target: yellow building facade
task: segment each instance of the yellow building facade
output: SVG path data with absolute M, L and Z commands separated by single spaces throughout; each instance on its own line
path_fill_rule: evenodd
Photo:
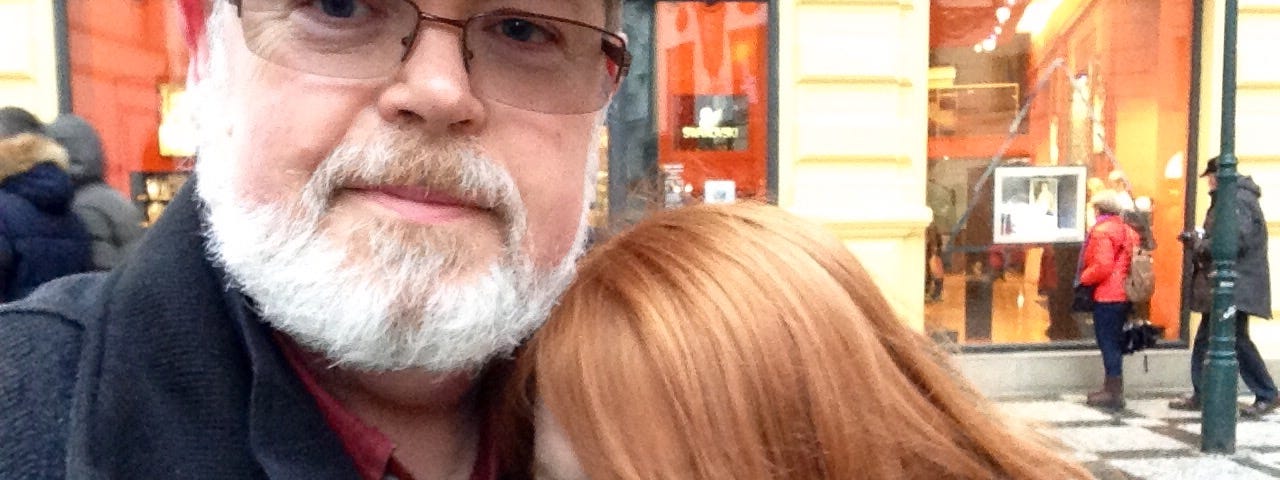
M 0 45 L 4 45 L 3 53 L 0 53 L 0 106 L 17 106 L 32 112 L 45 121 L 50 121 L 58 114 L 58 78 L 57 55 L 54 13 L 54 2 L 47 0 L 0 0 Z
M 1280 0 L 1241 0 L 1239 4 L 1237 55 L 1238 66 L 1237 73 L 1236 153 L 1239 160 L 1241 173 L 1251 175 L 1263 190 L 1261 202 L 1268 224 L 1273 318 L 1280 318 L 1280 204 L 1280 137 L 1276 134 L 1280 126 L 1280 56 L 1275 49 L 1280 43 Z M 1221 99 L 1222 86 L 1224 1 L 1205 2 L 1206 34 L 1202 55 L 1204 59 L 1200 140 L 1201 158 L 1209 158 L 1219 152 L 1222 104 Z M 1272 322 L 1253 322 L 1253 335 L 1265 358 L 1280 355 L 1280 326 Z M 1203 208 L 1197 212 L 1197 221 L 1203 221 Z M 1207 206 L 1208 200 L 1205 195 L 1197 204 Z
M 926 115 L 929 2 L 917 0 L 782 0 L 779 4 L 778 87 L 778 203 L 786 209 L 822 222 L 839 235 L 872 273 L 906 321 L 918 329 L 923 328 L 924 231 L 932 216 L 924 201 L 926 174 Z

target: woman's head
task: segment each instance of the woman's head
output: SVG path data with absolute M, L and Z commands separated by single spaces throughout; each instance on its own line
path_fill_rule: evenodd
M 852 478 L 1036 478 L 1035 469 L 1050 467 L 1045 478 L 1067 478 L 1078 472 L 1041 447 L 1015 437 L 954 375 L 931 343 L 903 325 L 866 272 L 838 238 L 775 207 L 750 204 L 696 206 L 655 215 L 600 246 L 581 263 L 579 276 L 545 326 L 518 356 L 514 384 L 539 404 L 539 454 L 565 449 L 547 448 L 548 431 L 562 429 L 586 476 L 593 479 Z M 541 465 L 544 474 L 556 465 Z
M 1109 190 L 1105 190 L 1096 192 L 1090 202 L 1096 210 L 1098 214 L 1119 214 L 1121 211 L 1120 201 L 1116 192 Z

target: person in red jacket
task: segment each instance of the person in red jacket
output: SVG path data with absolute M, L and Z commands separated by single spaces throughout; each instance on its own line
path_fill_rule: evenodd
M 1122 367 L 1122 332 L 1131 306 L 1124 289 L 1124 283 L 1133 253 L 1139 242 L 1138 233 L 1126 224 L 1121 216 L 1122 207 L 1114 192 L 1103 191 L 1096 194 L 1092 202 L 1098 222 L 1091 228 L 1086 240 L 1078 284 L 1093 287 L 1093 319 L 1096 340 L 1102 354 L 1105 377 L 1103 389 L 1088 395 L 1087 405 L 1117 409 L 1124 407 Z

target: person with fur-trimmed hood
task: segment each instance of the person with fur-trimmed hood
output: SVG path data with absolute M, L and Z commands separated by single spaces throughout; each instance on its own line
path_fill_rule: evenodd
M 78 218 L 70 209 L 75 188 L 67 172 L 68 160 L 66 151 L 51 139 L 44 135 L 43 125 L 30 112 L 14 107 L 0 108 L 0 301 L 7 302 L 23 298 L 45 282 L 68 275 L 91 270 L 91 238 Z

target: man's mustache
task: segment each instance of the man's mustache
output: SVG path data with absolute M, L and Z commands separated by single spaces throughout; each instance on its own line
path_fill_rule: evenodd
M 334 201 L 347 189 L 386 187 L 414 187 L 470 207 L 491 211 L 507 228 L 521 231 L 525 228 L 524 207 L 515 182 L 506 169 L 484 154 L 482 149 L 472 140 L 461 138 L 436 139 L 408 129 L 392 127 L 379 131 L 367 140 L 343 142 L 318 166 L 303 191 L 304 200 L 313 215 L 319 215 L 331 208 Z

